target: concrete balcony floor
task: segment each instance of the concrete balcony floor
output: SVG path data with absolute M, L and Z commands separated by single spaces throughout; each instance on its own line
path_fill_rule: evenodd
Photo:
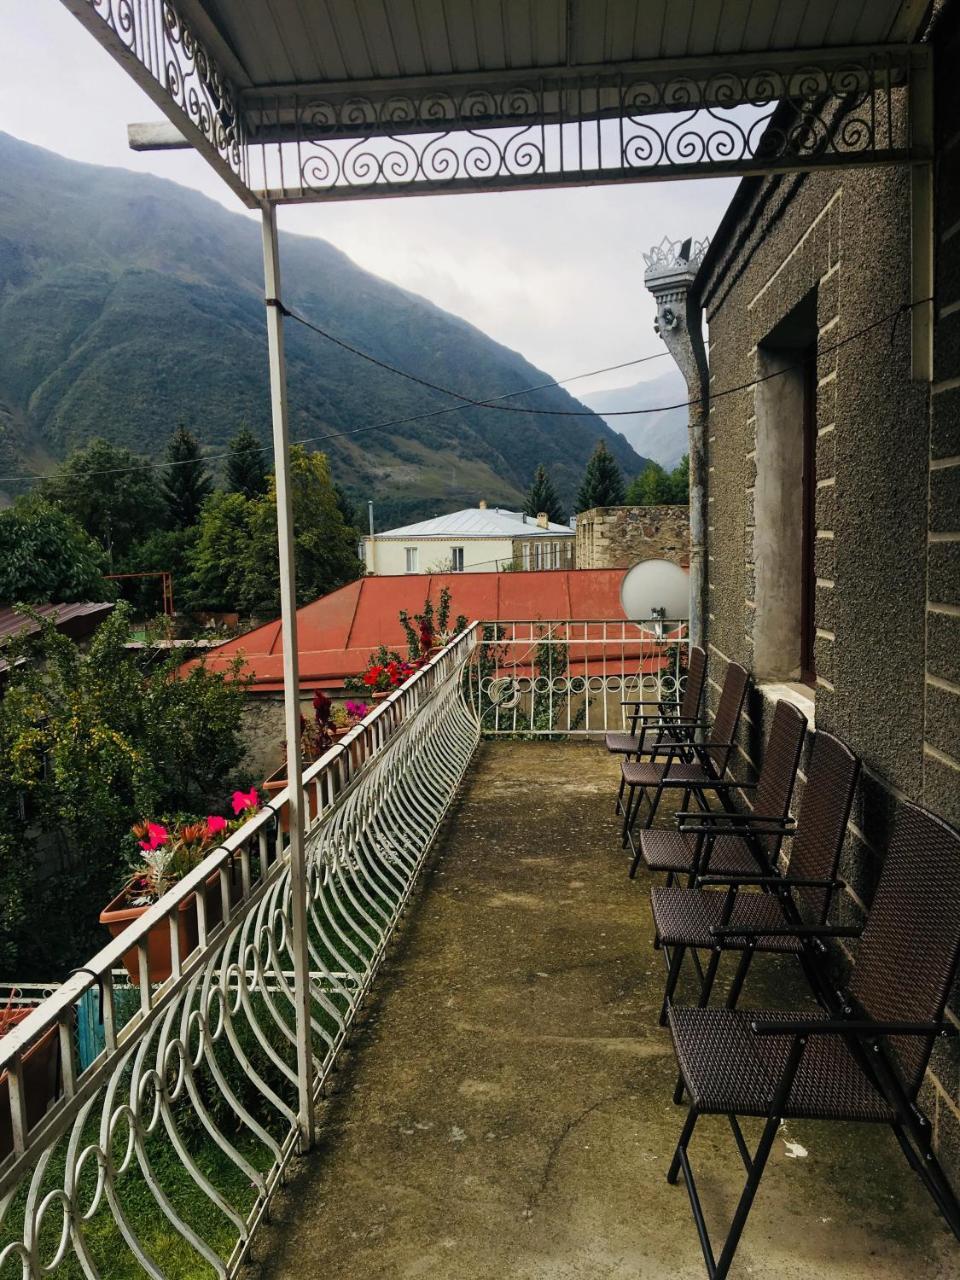
M 404 933 L 380 980 L 380 991 L 323 1113 L 319 1149 L 298 1166 L 255 1253 L 264 1279 L 316 1276 L 352 1280 L 702 1280 L 705 1272 L 684 1188 L 664 1181 L 684 1113 L 670 1101 L 676 1073 L 668 1033 L 655 1025 L 664 980 L 662 959 L 653 950 L 646 881 L 629 882 L 612 809 L 616 765 L 594 744 L 501 742 L 482 745 L 460 800 L 428 868 Z M 960 1251 L 904 1161 L 890 1132 L 878 1127 L 789 1123 L 777 1143 L 731 1274 L 756 1280 L 808 1280 L 812 1276 L 881 1280 L 947 1280 L 960 1274 Z M 744 1176 L 725 1120 L 706 1117 L 698 1127 L 690 1152 L 715 1242 L 728 1223 Z M 756 962 L 742 1004 L 808 1003 L 792 966 Z

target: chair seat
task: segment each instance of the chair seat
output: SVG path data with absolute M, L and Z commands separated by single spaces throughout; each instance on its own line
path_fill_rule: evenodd
M 680 1071 L 694 1108 L 703 1113 L 767 1116 L 794 1038 L 791 1034 L 759 1036 L 750 1031 L 750 1020 L 780 1021 L 824 1019 L 826 1014 L 675 1007 L 669 1009 L 669 1022 Z M 783 1112 L 784 1117 L 846 1121 L 890 1121 L 895 1117 L 892 1109 L 859 1067 L 842 1035 L 810 1036 Z
M 640 751 L 641 735 L 624 732 L 608 732 L 605 736 L 606 749 L 611 753 L 633 755 Z M 648 730 L 644 739 L 645 750 L 649 750 L 658 745 L 671 745 L 688 740 L 680 737 L 676 732 L 667 729 L 654 728 Z
M 697 837 L 676 830 L 651 828 L 640 831 L 639 851 L 647 868 L 652 871 L 680 874 L 692 871 Z M 719 836 L 712 842 L 707 870 L 712 874 L 725 875 L 750 875 L 765 873 L 767 869 L 753 853 L 747 840 L 732 835 Z
M 652 912 L 659 940 L 667 946 L 687 946 L 697 948 L 711 948 L 719 941 L 710 933 L 711 927 L 720 923 L 727 894 L 723 891 L 705 891 L 675 887 L 656 886 L 651 891 Z M 736 897 L 729 924 L 756 927 L 782 927 L 790 923 L 779 899 L 773 893 L 739 892 Z M 786 936 L 762 936 L 752 938 L 752 944 L 757 951 L 800 953 L 804 948 L 799 938 Z M 726 945 L 736 948 L 743 943 L 735 937 L 726 939 Z
M 622 762 L 621 769 L 624 780 L 629 786 L 652 787 L 663 785 L 687 785 L 695 787 L 709 787 L 713 780 L 699 763 L 673 760 L 667 763 L 627 761 Z

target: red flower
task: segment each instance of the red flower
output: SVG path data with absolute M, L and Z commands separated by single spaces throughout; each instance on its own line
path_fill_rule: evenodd
M 206 829 L 208 836 L 212 837 L 226 828 L 227 824 L 227 820 L 223 816 L 217 815 L 209 815 L 206 819 Z
M 239 815 L 249 809 L 256 807 L 258 800 L 258 794 L 256 788 L 252 788 L 250 792 L 246 793 L 239 791 L 234 792 L 232 798 L 232 804 L 235 815 Z
M 163 825 L 151 822 L 147 822 L 147 839 L 139 841 L 140 847 L 146 851 L 152 851 L 165 844 L 168 838 L 168 831 Z
M 369 687 L 375 686 L 379 681 L 384 669 L 382 666 L 372 666 L 364 673 L 363 682 Z

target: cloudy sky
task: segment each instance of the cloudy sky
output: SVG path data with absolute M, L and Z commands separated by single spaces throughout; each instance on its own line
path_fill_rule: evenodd
M 651 300 L 643 287 L 642 252 L 665 236 L 699 238 L 714 231 L 736 185 L 732 179 L 474 195 L 423 197 L 280 209 L 281 228 L 329 239 L 361 265 L 463 316 L 558 379 L 657 351 Z M 0 80 L 0 129 L 75 159 L 147 171 L 198 189 L 232 209 L 244 211 L 230 191 L 196 154 L 184 152 L 134 154 L 126 146 L 126 122 L 159 119 L 158 110 L 57 0 L 0 0 L 4 37 L 4 72 Z M 574 392 L 628 384 L 664 370 L 659 360 L 647 367 L 577 383 Z

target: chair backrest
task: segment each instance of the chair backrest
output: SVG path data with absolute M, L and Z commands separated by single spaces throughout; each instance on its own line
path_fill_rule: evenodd
M 754 796 L 754 812 L 761 816 L 784 817 L 788 814 L 807 725 L 806 717 L 790 702 L 781 699 L 776 705 Z M 758 838 L 771 859 L 775 857 L 782 838 L 772 833 Z
M 835 879 L 860 768 L 859 759 L 838 738 L 819 730 L 815 736 L 804 792 L 800 804 L 796 834 L 791 844 L 789 874 L 797 878 L 818 879 Z M 831 896 L 824 890 L 808 888 L 795 890 L 794 899 L 811 922 L 824 923 Z
M 689 653 L 683 693 L 679 703 L 679 713 L 682 718 L 694 720 L 698 717 L 706 673 L 706 653 L 700 646 L 691 646 Z
M 717 776 L 723 776 L 733 749 L 726 744 L 734 742 L 747 690 L 749 676 L 743 665 L 730 661 L 727 666 L 716 714 L 705 744 Z
M 940 1021 L 960 960 L 960 833 L 938 817 L 912 804 L 901 804 L 849 985 L 850 994 L 867 1015 L 877 1020 Z M 916 1097 L 932 1048 L 932 1038 L 887 1037 L 887 1045 L 908 1097 Z

